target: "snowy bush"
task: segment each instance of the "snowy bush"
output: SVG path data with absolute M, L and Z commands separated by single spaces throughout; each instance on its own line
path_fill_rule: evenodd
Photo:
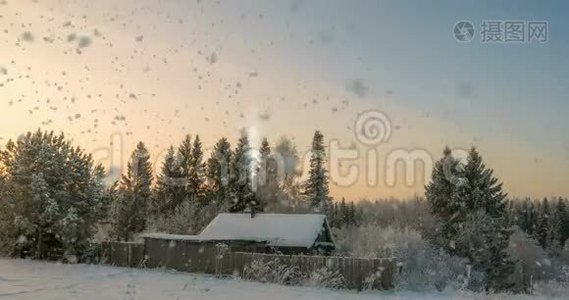
M 426 290 L 443 290 L 447 288 L 459 289 L 470 285 L 474 285 L 481 280 L 481 275 L 475 272 L 469 272 L 467 260 L 450 256 L 443 251 L 435 248 L 422 238 L 420 233 L 414 229 L 406 228 L 401 229 L 392 227 L 383 228 L 372 225 L 358 227 L 335 230 L 336 242 L 339 255 L 344 255 L 373 258 L 392 257 L 401 264 L 402 268 L 396 283 L 397 288 L 421 291 Z M 366 280 L 367 288 L 373 288 L 378 286 L 377 282 L 381 274 L 369 274 Z
M 534 295 L 543 297 L 547 299 L 555 299 L 553 298 L 562 299 L 566 299 L 567 295 L 569 295 L 569 283 L 565 282 L 551 281 L 540 282 L 534 283 L 532 287 L 532 291 Z
M 297 266 L 288 266 L 283 264 L 277 259 L 266 261 L 259 259 L 260 260 L 255 260 L 245 267 L 243 271 L 242 278 L 244 279 L 257 281 L 265 283 L 272 283 L 284 285 L 302 285 L 305 281 L 307 277 Z
M 337 289 L 345 288 L 346 284 L 343 275 L 337 270 L 332 270 L 326 267 L 320 268 L 308 273 L 302 272 L 298 266 L 290 266 L 283 263 L 278 259 L 264 260 L 258 259 L 253 261 L 245 267 L 241 276 L 243 279 L 257 281 L 265 283 L 273 283 L 283 285 L 291 285 L 302 286 L 321 287 Z
M 547 251 L 540 247 L 537 241 L 529 237 L 517 227 L 510 239 L 509 251 L 512 258 L 516 261 L 515 270 L 513 276 L 513 280 L 515 284 L 514 290 L 518 291 L 531 292 L 536 282 L 549 282 L 545 285 L 555 285 L 552 281 L 567 281 L 566 267 L 562 262 L 559 257 L 552 257 L 548 256 Z
M 317 269 L 310 273 L 307 280 L 307 281 L 303 284 L 307 286 L 326 287 L 324 288 L 341 289 L 346 287 L 345 279 L 342 274 L 337 270 L 331 270 L 325 266 L 321 268 Z

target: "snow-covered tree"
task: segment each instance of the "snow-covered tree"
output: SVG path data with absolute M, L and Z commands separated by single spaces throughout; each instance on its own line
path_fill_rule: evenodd
M 3 170 L 2 183 L 0 194 L 0 215 L 1 249 L 12 255 L 32 256 L 38 258 L 58 258 L 65 254 L 79 255 L 88 247 L 97 223 L 104 215 L 105 211 L 103 178 L 105 170 L 99 165 L 95 165 L 90 155 L 84 153 L 82 149 L 74 147 L 62 135 L 56 135 L 52 132 L 43 132 L 39 130 L 34 133 L 29 132 L 16 142 L 9 141 L 5 150 L 0 152 L 0 164 Z
M 305 203 L 301 200 L 302 184 L 299 179 L 301 174 L 300 167 L 300 159 L 294 141 L 287 137 L 281 137 L 272 150 L 272 157 L 277 171 L 278 187 L 278 201 L 277 206 L 273 210 L 281 212 L 289 212 L 304 209 Z
M 560 222 L 560 232 L 559 236 L 560 240 L 560 246 L 564 246 L 566 242 L 569 238 L 569 209 L 567 206 L 567 200 L 560 197 L 558 200 L 557 209 L 557 213 L 559 214 Z
M 146 228 L 146 222 L 149 216 L 149 207 L 152 195 L 151 189 L 153 178 L 149 152 L 143 143 L 139 142 L 136 147 L 127 166 L 127 173 L 123 175 L 118 189 L 116 198 L 112 205 L 112 210 L 111 223 L 113 227 L 113 237 L 124 240 L 131 240 L 134 234 L 141 232 Z
M 310 168 L 307 181 L 305 183 L 303 194 L 307 199 L 311 208 L 323 212 L 327 212 L 330 205 L 331 199 L 329 195 L 329 182 L 327 170 L 325 169 L 326 156 L 323 136 L 320 131 L 316 131 L 313 138 L 311 151 Z
M 180 145 L 178 149 L 178 153 L 179 157 L 181 171 L 183 176 L 186 178 L 188 178 L 190 171 L 191 167 L 192 147 L 191 135 L 186 135 L 184 139 Z
M 175 210 L 177 206 L 181 204 L 186 198 L 186 179 L 182 173 L 182 164 L 173 147 L 170 147 L 165 157 L 160 173 L 157 177 L 155 198 L 153 200 L 153 212 L 158 213 L 169 214 Z
M 253 190 L 252 178 L 253 159 L 250 145 L 248 137 L 245 131 L 243 131 L 238 141 L 231 164 L 230 173 L 230 179 L 233 190 L 234 201 L 230 211 L 235 212 L 240 212 L 248 208 L 256 210 L 260 210 L 259 203 L 257 202 L 255 193 Z
M 257 193 L 257 198 L 261 206 L 270 211 L 275 211 L 279 205 L 278 200 L 280 192 L 279 190 L 278 167 L 277 161 L 275 159 L 272 155 L 268 140 L 265 137 L 262 141 L 259 151 L 259 161 L 256 175 Z
M 485 273 L 486 277 L 485 284 L 487 289 L 498 290 L 507 289 L 510 285 L 508 279 L 513 269 L 513 263 L 509 258 L 506 251 L 511 233 L 508 220 L 506 195 L 501 190 L 502 185 L 493 175 L 493 170 L 486 168 L 481 157 L 475 148 L 470 149 L 466 164 L 462 166 L 459 161 L 453 158 L 451 152 L 447 147 L 444 152 L 444 157 L 435 164 L 431 181 L 426 187 L 426 196 L 432 212 L 438 219 L 441 224 L 440 239 L 436 241 L 451 254 L 468 258 L 473 265 L 474 269 Z M 473 244 L 460 240 L 470 233 L 469 238 L 480 242 Z M 474 229 L 480 220 L 485 221 L 484 225 Z
M 520 229 L 532 237 L 535 226 L 535 223 L 537 218 L 537 214 L 533 202 L 529 199 L 525 199 L 522 204 L 514 204 L 514 212 L 516 223 Z
M 199 135 L 196 135 L 193 142 L 191 154 L 189 162 L 188 185 L 188 189 L 190 193 L 190 198 L 192 202 L 199 202 L 203 205 L 204 200 L 205 196 L 205 167 L 203 161 L 203 155 L 202 144 Z
M 550 221 L 550 210 L 548 198 L 544 198 L 539 205 L 538 216 L 536 222 L 536 226 L 534 234 L 534 237 L 543 248 L 547 248 L 549 240 L 548 237 Z
M 208 160 L 207 165 L 207 183 L 208 193 L 207 197 L 210 202 L 215 201 L 221 212 L 226 212 L 232 204 L 232 190 L 230 185 L 229 174 L 230 165 L 233 154 L 230 143 L 228 142 L 227 138 L 223 137 L 214 146 L 211 156 Z
M 455 159 L 452 155 L 450 148 L 446 147 L 443 152 L 443 158 L 435 163 L 432 173 L 430 182 L 426 187 L 426 196 L 431 212 L 441 220 L 441 235 L 444 241 L 450 241 L 455 238 L 459 229 L 458 225 L 456 221 L 461 208 L 464 204 L 462 202 L 456 203 L 457 199 L 453 196 L 457 185 L 461 180 L 459 160 Z M 445 243 L 445 245 L 442 245 L 447 251 L 452 252 L 450 245 Z

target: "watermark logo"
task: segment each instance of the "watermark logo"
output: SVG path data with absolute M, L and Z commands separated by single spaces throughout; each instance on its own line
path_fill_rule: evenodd
M 525 20 L 483 20 L 479 25 L 480 42 L 484 44 L 497 43 L 547 43 L 549 38 L 548 25 L 548 21 L 536 20 L 529 21 Z M 454 25 L 453 30 L 454 38 L 459 42 L 469 42 L 473 40 L 475 35 L 475 30 L 472 22 L 468 21 L 459 21 Z
M 456 23 L 453 29 L 453 33 L 456 40 L 460 42 L 469 42 L 473 40 L 475 32 L 473 24 L 469 21 L 467 21 L 463 20 Z
M 376 146 L 389 140 L 391 136 L 391 132 L 392 128 L 390 119 L 383 112 L 376 110 L 369 110 L 361 114 L 355 121 L 355 135 L 357 140 L 361 143 L 368 146 Z

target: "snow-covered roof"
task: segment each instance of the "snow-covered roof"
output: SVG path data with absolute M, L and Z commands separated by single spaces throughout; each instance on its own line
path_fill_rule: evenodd
M 161 239 L 168 240 L 193 240 L 197 241 L 200 240 L 199 236 L 195 235 L 179 235 L 175 234 L 159 233 L 143 233 L 138 237 L 145 238 Z
M 199 236 L 199 240 L 241 240 L 263 242 L 267 242 L 269 245 L 279 247 L 304 247 L 309 248 L 313 246 L 318 237 L 323 231 L 327 225 L 325 216 L 318 214 L 266 214 L 262 213 L 256 214 L 253 219 L 250 214 L 234 214 L 224 213 L 218 215 L 203 231 Z

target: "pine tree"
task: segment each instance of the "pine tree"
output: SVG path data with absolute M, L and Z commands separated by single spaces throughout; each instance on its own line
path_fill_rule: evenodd
M 456 188 L 464 183 L 462 170 L 458 160 L 452 156 L 450 148 L 446 147 L 443 152 L 443 158 L 435 163 L 431 177 L 431 181 L 426 187 L 426 197 L 432 214 L 436 216 L 441 222 L 441 231 L 442 241 L 446 242 L 440 246 L 452 254 L 454 250 L 452 242 L 456 237 L 458 233 L 460 223 L 464 217 L 460 215 L 464 205 L 460 199 L 456 199 L 455 192 Z
M 192 202 L 197 201 L 203 205 L 204 200 L 205 196 L 205 167 L 203 161 L 203 155 L 202 144 L 199 135 L 196 135 L 192 147 L 191 155 L 189 161 L 190 163 L 188 176 L 189 190 L 191 194 L 190 198 Z
M 340 227 L 344 227 L 348 225 L 349 223 L 349 214 L 348 207 L 344 198 L 343 197 L 339 205 L 339 210 L 341 217 Z
M 216 144 L 213 149 L 211 156 L 208 160 L 207 165 L 208 198 L 212 201 L 216 201 L 219 209 L 222 212 L 226 212 L 232 204 L 232 189 L 229 177 L 229 170 L 233 155 L 230 144 L 224 136 Z
M 252 170 L 253 166 L 251 150 L 247 134 L 243 131 L 235 149 L 230 171 L 230 180 L 232 184 L 234 200 L 233 204 L 230 209 L 231 212 L 241 212 L 248 208 L 259 211 L 260 207 L 256 200 L 256 196 L 253 190 L 252 179 Z
M 162 214 L 172 214 L 178 206 L 186 199 L 186 195 L 185 191 L 186 187 L 186 179 L 183 175 L 182 164 L 176 155 L 174 148 L 170 147 L 165 157 L 160 173 L 157 178 L 156 189 L 156 199 L 154 199 L 153 211 Z
M 529 236 L 533 236 L 534 233 L 537 227 L 537 224 L 538 212 L 535 205 L 533 201 L 529 200 L 528 201 L 528 206 L 527 221 L 528 225 L 527 226 L 528 230 L 527 232 Z
M 279 186 L 278 177 L 278 166 L 276 161 L 272 156 L 271 149 L 268 141 L 265 137 L 262 141 L 259 151 L 259 163 L 256 174 L 257 198 L 260 206 L 270 210 L 275 210 L 278 205 Z
M 136 147 L 127 166 L 127 173 L 121 177 L 118 194 L 118 201 L 113 202 L 113 214 L 112 218 L 113 234 L 116 238 L 126 240 L 131 240 L 134 234 L 141 232 L 146 228 L 146 223 L 149 213 L 149 206 L 151 199 L 152 193 L 151 189 L 153 178 L 149 152 L 143 143 L 139 142 Z
M 521 230 L 530 236 L 533 235 L 533 231 L 535 226 L 535 215 L 533 202 L 530 199 L 526 199 L 520 206 L 517 210 L 517 224 Z
M 507 249 L 511 232 L 509 225 L 506 196 L 501 190 L 502 185 L 493 175 L 493 171 L 487 168 L 482 162 L 482 158 L 474 147 L 470 150 L 466 165 L 462 168 L 457 160 L 452 157 L 451 152 L 447 147 L 444 152 L 444 156 L 435 166 L 431 181 L 426 188 L 426 195 L 432 211 L 442 224 L 442 238 L 447 243 L 442 245 L 449 253 L 468 258 L 473 264 L 474 269 L 485 272 L 486 276 L 485 281 L 487 289 L 496 290 L 508 289 L 511 284 L 508 279 L 513 270 L 513 263 L 508 256 Z M 468 226 L 476 226 L 472 218 L 476 212 L 478 218 L 486 220 L 485 227 L 473 232 L 481 242 L 478 247 L 474 247 L 468 242 L 460 242 Z
M 357 213 L 355 205 L 353 201 L 350 203 L 349 210 L 349 223 L 347 223 L 351 226 L 358 226 L 357 217 Z
M 85 154 L 82 149 L 74 147 L 65 138 L 63 134 L 57 136 L 52 132 L 43 132 L 39 130 L 34 133 L 29 132 L 16 142 L 9 141 L 4 150 L 0 151 L 0 168 L 2 180 L 0 191 L 0 250 L 6 251 L 8 255 L 29 256 L 40 258 L 60 258 L 65 254 L 81 254 L 87 249 L 95 231 L 95 226 L 104 214 L 104 187 L 103 183 L 104 171 L 101 165 L 95 165 L 90 155 Z
M 339 210 L 338 205 L 338 204 L 334 202 L 331 207 L 330 216 L 328 222 L 329 220 L 329 225 L 333 228 L 340 228 L 340 218 L 338 210 Z
M 550 222 L 549 217 L 550 219 L 550 213 L 549 202 L 547 198 L 544 198 L 539 206 L 538 216 L 537 216 L 535 232 L 534 233 L 534 237 L 538 242 L 544 249 L 548 247 L 548 235 Z
M 330 205 L 331 199 L 329 195 L 329 181 L 327 171 L 325 167 L 325 162 L 326 156 L 323 136 L 320 131 L 316 131 L 313 138 L 311 153 L 309 176 L 305 184 L 303 194 L 307 199 L 311 208 L 321 212 L 327 212 Z
M 502 192 L 502 183 L 498 183 L 498 179 L 493 176 L 493 170 L 488 168 L 482 163 L 482 158 L 474 147 L 470 150 L 465 169 L 464 175 L 469 184 L 470 192 L 466 202 L 468 209 L 472 210 L 480 208 L 484 208 L 487 214 L 494 218 L 503 218 L 507 216 L 507 206 L 508 202 L 506 198 L 507 195 Z
M 559 236 L 560 240 L 560 246 L 563 247 L 566 243 L 566 242 L 569 238 L 569 210 L 567 206 L 567 200 L 560 197 L 558 200 L 557 209 L 560 219 L 560 232 Z
M 181 171 L 182 175 L 186 178 L 189 178 L 190 169 L 191 169 L 192 146 L 191 136 L 190 135 L 186 135 L 184 139 L 178 148 L 178 153 L 180 164 Z
M 559 212 L 555 203 L 552 203 L 552 207 L 550 209 L 550 214 L 547 233 L 547 244 L 548 250 L 551 254 L 555 255 L 559 255 L 561 250 L 562 241 L 561 240 L 561 230 L 562 222 L 560 212 Z

